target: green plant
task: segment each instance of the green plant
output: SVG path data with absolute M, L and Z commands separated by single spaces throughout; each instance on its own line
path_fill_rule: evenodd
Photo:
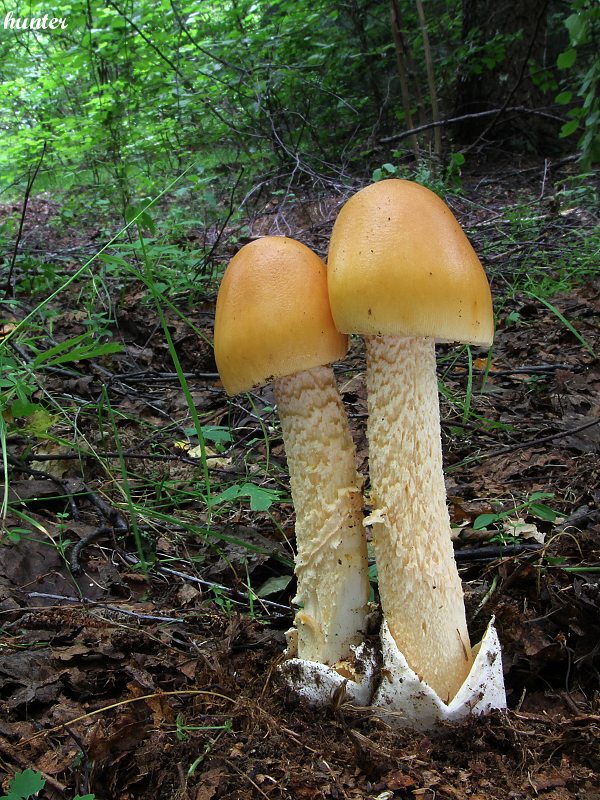
M 54 290 L 61 282 L 60 274 L 58 273 L 55 265 L 28 255 L 17 258 L 18 273 L 15 288 L 15 292 L 17 296 L 36 297 L 46 294 Z
M 590 171 L 568 176 L 568 177 L 556 183 L 555 197 L 563 211 L 584 206 L 597 207 L 598 203 L 598 194 L 595 182 L 595 173 Z
M 440 175 L 433 162 L 428 159 L 421 159 L 413 172 L 386 161 L 381 167 L 375 169 L 372 174 L 372 181 L 376 182 L 390 178 L 399 178 L 410 179 L 427 187 L 441 196 L 459 192 L 461 187 L 461 171 L 465 161 L 465 156 L 459 152 L 453 152 L 449 154 L 445 168 Z M 400 158 L 402 154 L 394 151 L 394 156 Z
M 216 452 L 221 453 L 225 451 L 227 446 L 233 443 L 233 436 L 231 431 L 228 427 L 222 426 L 214 426 L 209 425 L 201 427 L 205 440 L 210 441 L 215 445 Z M 195 435 L 195 430 L 193 427 L 184 431 L 189 435 Z
M 232 485 L 215 496 L 212 500 L 213 507 L 225 502 L 230 502 L 244 497 L 248 497 L 250 501 L 250 509 L 253 511 L 267 511 L 274 502 L 279 502 L 282 498 L 282 493 L 278 490 L 268 489 L 249 482 L 245 482 Z
M 383 164 L 382 166 L 374 170 L 372 174 L 372 181 L 377 182 L 384 179 L 393 178 L 399 177 L 399 169 L 395 165 L 388 162 Z
M 42 790 L 46 782 L 39 773 L 31 769 L 27 769 L 22 772 L 16 773 L 14 778 L 9 783 L 9 793 L 0 800 L 18 800 L 30 798 Z
M 543 521 L 553 523 L 559 515 L 552 508 L 540 501 L 555 498 L 553 493 L 539 491 L 531 494 L 529 498 L 523 502 L 514 504 L 512 508 L 497 512 L 481 514 L 474 520 L 472 526 L 474 530 L 489 530 L 495 532 L 489 541 L 501 544 L 512 544 L 520 541 L 518 532 L 523 522 L 518 520 L 519 515 L 527 515 Z M 516 517 L 517 521 L 511 522 Z
M 0 800 L 28 800 L 36 795 L 44 788 L 46 781 L 39 772 L 29 768 L 16 774 L 9 782 L 9 790 L 8 794 L 3 796 Z M 82 796 L 78 794 L 72 800 L 95 800 L 95 794 L 87 794 Z
M 232 728 L 232 721 L 228 720 L 224 723 L 220 725 L 196 725 L 186 724 L 182 714 L 178 712 L 175 723 L 176 727 L 175 731 L 177 739 L 181 742 L 190 740 L 189 734 L 195 732 L 218 731 L 231 732 Z
M 210 589 L 213 596 L 213 601 L 218 608 L 229 618 L 232 616 L 234 608 L 234 604 L 231 598 L 226 595 L 221 587 L 217 586 L 211 586 Z
M 560 136 L 565 138 L 578 133 L 580 138 L 578 144 L 581 154 L 582 162 L 587 168 L 600 159 L 600 98 L 598 94 L 598 87 L 600 83 L 600 61 L 598 57 L 597 44 L 600 31 L 600 8 L 595 0 L 576 0 L 570 5 L 573 12 L 563 21 L 569 35 L 569 47 L 557 57 L 557 68 L 568 75 L 564 89 L 556 96 L 556 103 L 570 107 L 566 114 L 570 119 L 561 127 Z M 592 54 L 590 66 L 579 68 L 578 61 L 586 50 Z

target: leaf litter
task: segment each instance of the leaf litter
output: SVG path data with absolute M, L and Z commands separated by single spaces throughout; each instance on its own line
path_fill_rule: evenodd
M 124 349 L 78 375 L 47 378 L 46 388 L 96 399 L 103 384 L 119 411 L 118 442 L 105 431 L 99 438 L 96 420 L 81 415 L 80 434 L 102 458 L 72 458 L 68 447 L 37 442 L 27 463 L 27 432 L 9 443 L 14 468 L 6 530 L 28 530 L 2 542 L 0 551 L 0 778 L 5 791 L 16 773 L 33 768 L 46 780 L 45 795 L 60 798 L 92 792 L 99 798 L 340 798 L 368 800 L 395 798 L 600 799 L 600 425 L 600 366 L 597 359 L 549 307 L 523 292 L 505 293 L 503 283 L 515 262 L 503 266 L 492 250 L 486 265 L 500 303 L 497 337 L 490 364 L 484 352 L 473 352 L 473 391 L 468 415 L 463 404 L 468 370 L 448 346 L 439 347 L 444 454 L 457 557 L 474 642 L 494 613 L 502 645 L 510 711 L 429 736 L 409 731 L 393 731 L 369 712 L 343 703 L 317 714 L 296 701 L 277 680 L 276 667 L 284 648 L 284 630 L 291 624 L 293 515 L 286 482 L 285 457 L 268 391 L 229 403 L 219 385 L 211 352 L 176 317 L 171 320 L 197 407 L 210 426 L 231 431 L 232 439 L 211 439 L 211 477 L 222 509 L 210 520 L 192 487 L 201 485 L 196 446 L 187 433 L 186 411 L 171 365 L 140 286 L 127 287 L 117 325 Z M 144 576 L 130 518 L 122 529 L 110 508 L 129 514 L 119 492 L 118 452 L 128 454 L 129 490 L 142 506 L 160 481 L 178 501 L 163 524 L 157 516 L 143 527 L 141 541 L 154 568 Z M 596 354 L 600 352 L 600 276 L 551 297 L 551 301 Z M 364 353 L 356 341 L 338 374 L 356 440 L 361 471 L 366 472 Z M 467 193 L 478 207 L 455 200 L 455 210 L 477 239 L 501 212 L 493 187 L 473 183 Z M 306 241 L 322 249 L 329 220 L 318 219 L 304 230 Z M 212 304 L 208 298 L 195 321 L 209 336 Z M 537 492 L 553 495 L 541 501 L 557 514 L 544 514 L 529 500 Z M 69 556 L 78 541 L 82 546 L 75 571 Z M 474 521 L 483 514 L 492 521 L 482 530 Z M 534 191 L 525 178 L 515 192 Z M 275 223 L 272 211 L 256 229 Z M 528 530 L 537 540 L 527 544 L 521 535 Z M 31 466 L 30 477 L 14 465 Z

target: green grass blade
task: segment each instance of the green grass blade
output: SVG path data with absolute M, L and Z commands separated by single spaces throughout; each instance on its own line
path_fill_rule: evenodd
M 8 466 L 7 439 L 7 435 L 6 424 L 3 415 L 4 406 L 0 403 L 0 445 L 2 461 L 2 471 L 4 483 L 3 489 L 2 500 L 0 506 L 0 519 L 5 519 L 7 514 L 8 508 L 9 485 Z
M 96 259 L 118 240 L 121 235 L 133 225 L 162 197 L 170 191 L 196 164 L 193 163 L 172 181 L 155 197 L 151 200 L 122 228 L 99 250 L 80 267 L 71 274 L 57 289 L 52 292 L 19 322 L 0 342 L 0 349 L 5 348 L 8 342 L 12 339 L 44 308 L 48 305 L 71 284 L 79 278 Z
M 467 383 L 465 399 L 462 418 L 463 423 L 468 422 L 470 415 L 473 387 L 473 361 L 471 347 L 467 344 L 466 349 L 468 364 L 468 368 Z
M 576 338 L 582 345 L 592 356 L 596 357 L 596 353 L 587 341 L 554 305 L 544 298 L 530 291 L 524 293 L 538 301 L 548 308 L 565 326 Z
M 194 425 L 200 449 L 201 462 L 205 487 L 205 497 L 208 514 L 208 524 L 210 528 L 212 508 L 211 498 L 212 494 L 211 483 L 206 455 L 206 445 L 201 423 L 182 367 L 173 342 L 162 306 L 163 295 L 157 288 L 153 277 L 151 261 L 146 250 L 141 228 L 138 225 L 138 234 L 142 246 L 145 281 L 151 293 L 159 318 L 168 349 Z

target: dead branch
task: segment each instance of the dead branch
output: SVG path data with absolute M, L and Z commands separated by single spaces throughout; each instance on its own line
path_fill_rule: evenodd
M 515 106 L 502 109 L 496 108 L 488 111 L 476 112 L 431 122 L 390 136 L 379 138 L 380 143 L 388 143 L 400 141 L 422 132 L 426 130 L 442 126 L 450 125 L 461 122 L 465 120 L 497 115 L 499 113 L 523 113 L 536 115 L 561 122 L 565 121 L 562 117 L 546 112 L 541 109 L 533 109 L 523 106 Z

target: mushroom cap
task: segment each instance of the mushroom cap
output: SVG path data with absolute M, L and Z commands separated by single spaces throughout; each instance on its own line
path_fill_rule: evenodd
M 348 337 L 336 330 L 331 314 L 327 289 L 326 268 L 323 261 L 305 245 L 286 237 L 267 236 L 253 241 L 241 248 L 225 270 L 217 298 L 214 332 L 215 359 L 224 388 L 230 396 L 264 384 L 275 378 L 282 377 L 327 364 L 344 357 L 348 347 Z
M 490 346 L 493 339 L 493 312 L 490 288 L 483 268 L 464 232 L 446 204 L 432 191 L 411 181 L 390 179 L 368 186 L 357 193 L 343 206 L 335 223 L 331 237 L 327 271 L 331 308 L 337 328 L 346 333 L 424 337 Z

